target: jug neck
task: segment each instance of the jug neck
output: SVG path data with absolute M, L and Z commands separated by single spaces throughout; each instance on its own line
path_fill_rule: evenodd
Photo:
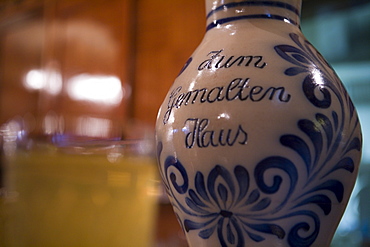
M 216 28 L 220 28 L 225 25 L 232 24 L 244 21 L 251 22 L 264 19 L 264 20 L 279 21 L 300 27 L 300 16 L 302 1 L 300 0 L 269 0 L 271 1 L 263 0 L 206 0 L 207 30 L 207 31 Z

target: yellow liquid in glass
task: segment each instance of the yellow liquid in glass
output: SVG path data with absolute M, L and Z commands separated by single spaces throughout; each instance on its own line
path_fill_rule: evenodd
M 5 246 L 74 246 L 79 247 L 86 246 L 90 247 L 97 246 L 107 247 L 111 246 L 146 247 L 152 245 L 154 223 L 156 215 L 156 202 L 158 181 L 155 161 L 152 157 L 134 156 L 113 157 L 114 162 L 110 162 L 106 155 L 98 154 L 80 155 L 55 152 L 32 151 L 25 153 L 20 152 L 10 160 L 7 178 L 10 187 L 14 187 L 13 199 L 6 203 L 6 213 L 4 234 Z

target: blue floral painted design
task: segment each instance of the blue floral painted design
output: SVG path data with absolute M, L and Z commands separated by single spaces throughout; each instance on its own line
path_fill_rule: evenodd
M 185 219 L 183 222 L 184 231 L 199 230 L 198 236 L 206 240 L 212 235 L 216 233 L 220 242 L 221 246 L 228 246 L 232 245 L 241 246 L 245 245 L 244 232 L 254 241 L 259 242 L 264 240 L 263 234 L 271 234 L 281 239 L 285 237 L 285 230 L 277 224 L 266 223 L 266 216 L 271 210 L 271 198 L 265 195 L 278 189 L 279 183 L 271 187 L 266 186 L 259 189 L 250 189 L 250 174 L 243 166 L 237 165 L 232 172 L 228 171 L 224 166 L 217 165 L 212 169 L 206 178 L 202 173 L 197 172 L 194 181 L 194 188 L 189 188 L 187 173 L 181 163 L 170 155 L 165 162 L 165 178 L 171 178 L 166 183 L 169 194 L 174 201 L 173 205 L 183 212 L 190 216 L 195 217 L 200 220 L 195 220 Z M 275 158 L 281 163 L 271 163 L 270 166 L 279 167 L 284 170 L 290 175 L 295 176 L 296 172 L 293 163 L 289 167 L 282 158 Z M 180 172 L 183 183 L 181 186 L 176 183 L 177 177 L 172 173 L 168 174 L 169 167 L 175 167 Z M 184 206 L 176 199 L 175 193 L 185 194 L 186 194 Z M 264 170 L 263 166 L 271 161 L 266 160 L 260 164 L 260 168 L 256 170 L 256 176 Z M 296 181 L 293 177 L 291 183 L 291 188 L 293 188 Z M 263 180 L 258 182 L 263 184 Z M 176 192 L 172 190 L 173 186 Z
M 301 162 L 294 162 L 291 156 L 268 156 L 262 160 L 251 170 L 243 166 L 243 161 L 238 164 L 214 164 L 213 169 L 206 173 L 196 171 L 194 177 L 189 177 L 188 173 L 179 159 L 170 155 L 166 158 L 160 171 L 168 194 L 176 212 L 182 213 L 178 218 L 185 232 L 196 231 L 199 238 L 206 239 L 216 236 L 221 246 L 243 246 L 248 242 L 260 242 L 272 237 L 285 241 L 291 246 L 300 247 L 311 246 L 315 241 L 320 231 L 322 218 L 332 213 L 332 204 L 342 202 L 346 189 L 340 177 L 345 173 L 352 174 L 357 170 L 353 157 L 361 152 L 362 141 L 359 122 L 352 103 L 338 78 L 325 61 L 306 40 L 302 42 L 297 34 L 289 34 L 295 45 L 279 45 L 274 48 L 280 57 L 294 66 L 285 69 L 285 75 L 290 76 L 304 75 L 302 89 L 308 101 L 318 109 L 328 109 L 335 99 L 341 106 L 341 112 L 331 111 L 329 115 L 322 113 L 327 111 L 318 111 L 311 119 L 299 119 L 296 126 L 299 131 L 294 134 L 282 134 L 279 141 L 282 147 L 291 150 Z M 159 158 L 162 153 L 162 144 L 160 141 L 157 148 Z M 282 222 L 287 219 L 294 223 L 288 226 Z M 316 210 L 311 209 L 308 205 L 315 205 Z M 343 135 L 344 130 L 349 134 Z M 318 91 L 322 96 L 317 96 Z
M 349 108 L 350 110 L 350 120 L 352 120 L 354 111 L 354 106 L 347 92 L 332 68 L 325 60 L 319 52 L 306 40 L 301 41 L 300 36 L 291 32 L 290 37 L 297 46 L 285 45 L 279 45 L 274 48 L 278 55 L 285 60 L 291 63 L 293 66 L 285 70 L 285 75 L 290 76 L 296 76 L 300 74 L 305 74 L 306 76 L 303 81 L 302 86 L 303 91 L 308 100 L 315 106 L 319 108 L 325 109 L 330 107 L 332 99 L 332 95 L 330 91 L 333 93 L 340 102 L 343 110 Z M 320 99 L 316 96 L 315 91 L 321 92 L 322 99 Z M 345 113 L 342 117 L 345 118 Z

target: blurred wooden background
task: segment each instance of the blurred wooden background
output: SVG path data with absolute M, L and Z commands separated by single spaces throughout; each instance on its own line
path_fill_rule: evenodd
M 173 1 L 158 0 L 0 0 L 0 126 L 14 118 L 27 122 L 27 128 L 43 128 L 43 131 L 57 131 L 44 125 L 50 115 L 72 116 L 88 116 L 98 119 L 107 119 L 125 122 L 132 119 L 150 129 L 154 129 L 157 112 L 168 90 L 183 65 L 202 39 L 205 28 L 205 14 L 204 1 L 196 0 L 179 0 Z M 114 76 L 119 78 L 125 93 L 120 102 L 116 104 L 107 104 L 75 99 L 68 94 L 68 84 L 73 79 L 83 75 L 96 76 Z M 187 246 L 183 234 L 169 204 L 161 203 L 159 210 L 156 238 L 156 246 Z
M 169 88 L 183 65 L 202 39 L 205 28 L 205 16 L 204 1 L 194 0 L 110 0 L 1 0 L 0 5 L 0 122 L 4 123 L 15 116 L 44 115 L 51 110 L 59 114 L 67 114 L 83 112 L 99 117 L 115 119 L 134 119 L 152 128 L 154 127 L 157 112 Z M 98 105 L 92 108 L 85 102 L 76 102 L 65 94 L 66 82 L 75 76 L 84 74 L 95 75 L 113 75 L 119 77 L 126 93 L 120 104 L 109 107 Z M 31 70 L 47 71 L 57 72 L 62 82 L 62 90 L 48 95 L 45 90 L 25 88 L 25 78 Z

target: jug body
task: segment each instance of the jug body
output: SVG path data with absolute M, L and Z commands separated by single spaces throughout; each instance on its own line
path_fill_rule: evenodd
M 190 246 L 320 246 L 328 246 L 344 211 L 356 179 L 361 153 L 362 140 L 359 120 L 354 107 L 343 85 L 331 67 L 314 47 L 306 40 L 299 27 L 300 1 L 206 1 L 208 13 L 206 33 L 201 43 L 186 63 L 171 87 L 159 111 L 156 126 L 157 149 L 160 172 L 175 213 L 184 231 Z

